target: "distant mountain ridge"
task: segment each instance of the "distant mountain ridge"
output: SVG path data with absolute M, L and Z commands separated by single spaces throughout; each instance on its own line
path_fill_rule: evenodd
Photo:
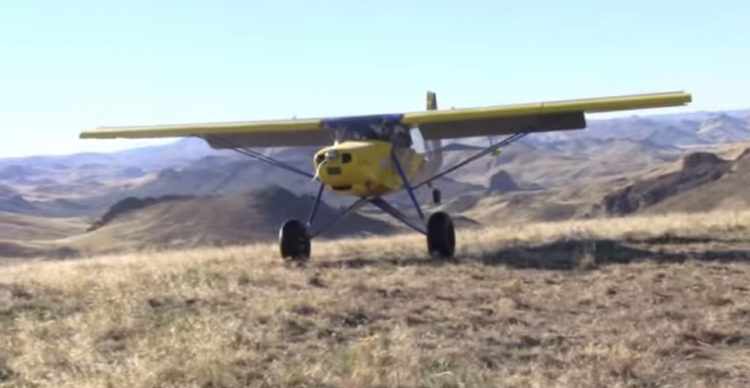
M 595 119 L 588 121 L 586 130 L 580 131 L 568 131 L 535 134 L 530 137 L 530 141 L 543 144 L 553 142 L 568 141 L 573 138 L 582 138 L 647 140 L 662 146 L 676 146 L 725 143 L 750 140 L 750 110 L 723 112 L 700 112 L 653 116 L 634 116 L 599 120 Z
M 58 156 L 35 156 L 0 159 L 0 171 L 10 166 L 33 166 L 40 169 L 51 170 L 61 170 L 91 166 L 102 165 L 113 167 L 135 167 L 149 171 L 154 171 L 169 167 L 181 166 L 206 156 L 219 154 L 231 155 L 230 151 L 219 151 L 211 149 L 202 139 L 194 138 L 184 138 L 168 144 L 135 148 L 127 150 L 108 153 L 80 153 Z
M 701 138 L 718 143 L 729 143 L 743 141 L 750 139 L 750 123 L 746 120 L 725 114 L 724 114 L 705 120 L 700 126 L 696 132 Z

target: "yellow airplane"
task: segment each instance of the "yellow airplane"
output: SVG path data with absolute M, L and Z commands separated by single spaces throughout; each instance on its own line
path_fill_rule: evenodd
M 119 127 L 102 127 L 81 132 L 80 139 L 90 139 L 186 137 L 191 136 L 201 138 L 217 149 L 230 149 L 263 162 L 320 182 L 316 198 L 307 221 L 289 220 L 281 226 L 279 234 L 280 253 L 283 258 L 306 261 L 310 255 L 312 239 L 353 211 L 367 204 L 372 204 L 427 237 L 428 252 L 434 257 L 453 257 L 455 249 L 455 234 L 452 220 L 448 214 L 438 211 L 425 218 L 414 191 L 424 186 L 432 187 L 434 181 L 486 155 L 499 153 L 500 149 L 533 132 L 581 129 L 586 127 L 585 113 L 605 112 L 686 105 L 691 101 L 691 95 L 684 92 L 672 92 L 495 106 L 463 109 L 438 110 L 435 93 L 428 92 L 426 110 L 420 112 L 327 118 Z M 441 140 L 445 139 L 495 135 L 508 135 L 504 138 L 449 168 L 442 170 Z M 314 155 L 312 172 L 305 171 L 259 152 L 251 147 L 310 146 L 324 146 Z M 318 228 L 313 228 L 317 211 L 326 187 L 334 192 L 358 198 L 334 220 Z M 383 196 L 401 190 L 408 192 L 419 219 L 408 216 L 384 200 Z M 438 205 L 441 200 L 441 193 L 435 187 L 432 200 Z M 414 149 L 418 143 L 423 150 Z

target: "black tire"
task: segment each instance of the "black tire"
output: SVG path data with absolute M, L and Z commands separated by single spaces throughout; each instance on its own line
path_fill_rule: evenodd
M 436 212 L 429 217 L 427 224 L 427 239 L 428 251 L 432 257 L 439 258 L 453 258 L 455 251 L 455 232 L 452 220 L 448 214 L 443 212 Z
M 433 189 L 432 193 L 433 199 L 433 203 L 436 205 L 440 205 L 442 201 L 442 197 L 441 192 L 439 189 Z
M 298 220 L 293 219 L 285 222 L 280 229 L 279 236 L 280 251 L 282 258 L 300 261 L 306 261 L 309 259 L 311 250 L 311 242 L 305 224 Z

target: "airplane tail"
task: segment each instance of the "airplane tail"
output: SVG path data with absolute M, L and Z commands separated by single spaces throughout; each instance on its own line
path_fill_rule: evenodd
M 438 171 L 442 165 L 442 141 L 439 139 L 435 140 L 425 140 L 425 155 L 427 164 L 426 169 L 430 176 L 438 172 Z M 436 93 L 427 90 L 426 101 L 426 110 L 436 110 L 438 109 Z
M 436 93 L 431 91 L 427 91 L 426 100 L 426 110 L 437 110 L 437 100 Z

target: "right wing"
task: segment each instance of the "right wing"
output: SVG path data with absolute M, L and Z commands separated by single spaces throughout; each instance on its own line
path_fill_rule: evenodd
M 520 132 L 532 132 L 577 129 L 586 127 L 584 113 L 605 112 L 684 105 L 691 101 L 691 95 L 683 92 L 668 92 L 647 94 L 532 103 L 446 110 L 431 110 L 404 114 L 401 121 L 404 125 L 419 127 L 425 139 L 438 139 L 510 134 Z

